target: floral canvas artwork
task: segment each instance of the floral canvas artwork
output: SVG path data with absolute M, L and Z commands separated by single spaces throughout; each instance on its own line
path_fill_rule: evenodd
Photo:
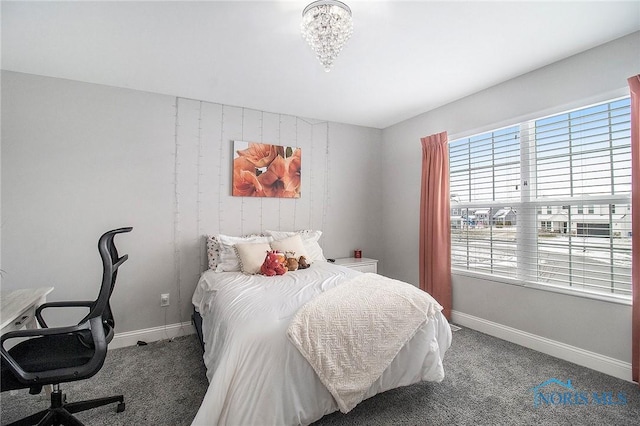
M 232 196 L 261 197 L 300 198 L 301 170 L 301 148 L 267 144 L 254 142 L 234 141 Z

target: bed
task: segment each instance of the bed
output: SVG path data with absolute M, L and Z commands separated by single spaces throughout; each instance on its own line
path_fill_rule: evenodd
M 202 320 L 201 333 L 209 387 L 192 425 L 304 425 L 309 424 L 334 411 L 348 412 L 360 401 L 387 390 L 421 381 L 440 381 L 444 378 L 443 357 L 451 342 L 451 329 L 436 301 L 413 286 L 373 274 L 366 274 L 327 262 L 324 258 L 310 253 L 313 262 L 308 269 L 293 271 L 273 277 L 214 267 L 201 275 L 192 299 L 197 318 Z M 378 309 L 389 297 L 387 288 L 397 288 L 402 292 L 420 292 L 418 303 L 411 295 L 397 297 L 402 308 Z M 395 315 L 394 311 L 412 311 L 420 313 L 406 316 L 407 327 L 399 320 L 384 320 L 389 324 L 381 327 L 376 315 Z M 382 349 L 359 346 L 369 333 L 371 338 L 391 342 Z M 345 365 L 347 370 L 334 368 L 340 363 L 328 357 L 351 358 Z M 358 312 L 363 301 L 375 308 L 363 316 Z M 321 317 L 319 327 L 308 326 L 330 310 L 332 318 Z M 350 332 L 351 328 L 368 327 L 375 322 L 374 330 Z M 374 335 L 382 330 L 387 332 L 384 339 Z M 335 354 L 316 353 L 328 349 L 339 352 Z M 335 315 L 346 322 L 339 327 Z M 345 337 L 355 339 L 352 343 L 343 343 Z M 311 253 L 314 247 L 307 245 L 307 251 Z M 335 338 L 341 326 L 343 334 Z

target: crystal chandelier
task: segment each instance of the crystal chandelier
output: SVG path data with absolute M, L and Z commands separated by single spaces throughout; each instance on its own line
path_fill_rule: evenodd
M 301 33 L 316 54 L 317 57 L 323 66 L 326 72 L 329 72 L 334 61 L 339 54 L 344 45 L 351 35 L 353 27 L 351 10 L 347 5 L 339 1 L 331 0 L 319 0 L 308 5 L 304 10 L 302 14 Z

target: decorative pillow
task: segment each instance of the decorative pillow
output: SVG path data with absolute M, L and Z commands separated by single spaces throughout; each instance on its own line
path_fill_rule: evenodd
M 240 271 L 240 264 L 238 256 L 233 246 L 236 244 L 257 243 L 270 243 L 274 238 L 270 236 L 253 235 L 242 237 L 234 237 L 221 234 L 216 237 L 219 243 L 218 262 L 215 271 L 218 272 L 227 272 Z
M 220 248 L 218 238 L 214 235 L 209 235 L 207 238 L 207 248 L 208 266 L 210 270 L 215 270 L 219 262 L 219 252 Z
M 327 260 L 323 255 L 323 251 L 318 242 L 318 241 L 322 234 L 322 231 L 306 230 L 296 231 L 298 232 L 290 231 L 291 232 L 283 231 L 274 231 L 266 230 L 265 233 L 271 236 L 276 240 L 280 240 L 298 234 L 302 239 L 303 244 L 308 254 L 307 261 L 318 261 L 322 262 Z
M 300 235 L 299 234 L 295 234 L 292 236 L 284 239 L 273 241 L 270 244 L 272 249 L 279 251 L 285 254 L 293 253 L 293 257 L 299 258 L 301 256 L 305 256 L 305 258 L 310 258 L 306 250 Z
M 271 249 L 269 243 L 240 243 L 234 245 L 238 257 L 240 262 L 240 268 L 243 273 L 252 275 L 260 273 L 260 270 L 267 254 Z

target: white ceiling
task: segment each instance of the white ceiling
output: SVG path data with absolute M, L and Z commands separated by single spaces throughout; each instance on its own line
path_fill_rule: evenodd
M 326 73 L 299 34 L 301 11 L 310 1 L 161 2 L 11 2 L 2 0 L 2 69 L 147 91 L 312 118 L 382 128 L 640 29 L 640 1 L 492 2 L 470 1 L 347 1 L 353 12 L 354 32 L 330 73 Z

